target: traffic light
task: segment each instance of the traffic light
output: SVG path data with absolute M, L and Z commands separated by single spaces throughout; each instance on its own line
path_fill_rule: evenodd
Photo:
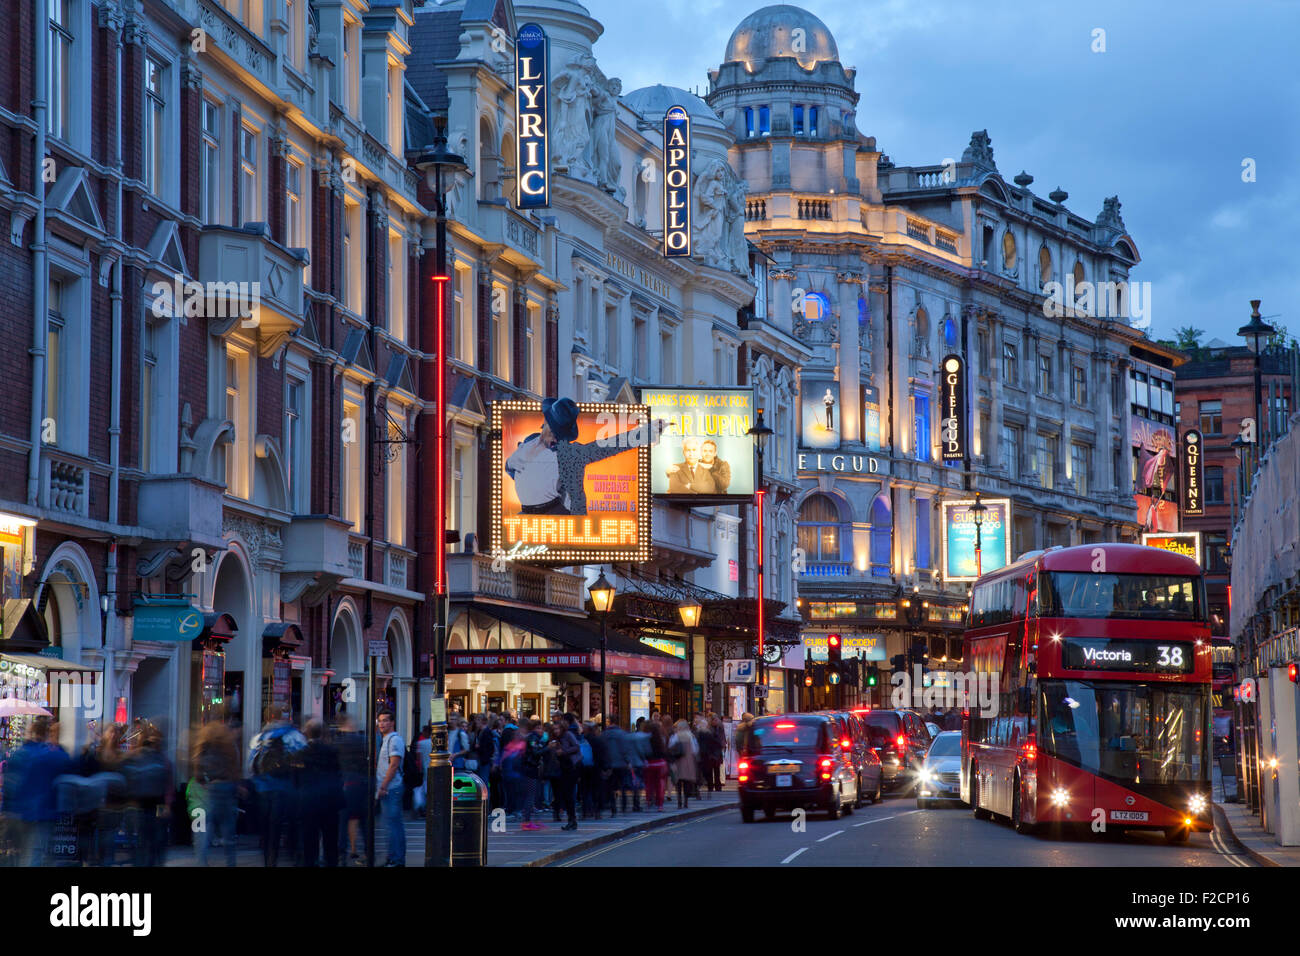
M 874 687 L 878 685 L 879 675 L 878 669 L 874 664 L 868 668 L 867 675 L 867 687 Z
M 906 655 L 900 654 L 891 657 L 891 664 L 893 672 L 907 672 L 907 662 Z
M 832 685 L 838 685 L 841 681 L 841 676 L 838 664 L 828 665 L 829 675 L 829 683 Z
M 1298 673 L 1300 666 L 1295 662 L 1291 662 L 1288 666 L 1288 676 L 1290 681 L 1294 684 L 1300 682 L 1300 673 Z
M 833 665 L 838 665 L 842 658 L 842 647 L 841 636 L 838 634 L 830 634 L 827 639 L 828 651 L 828 662 Z
M 813 676 L 811 672 L 805 671 L 804 683 L 806 687 L 811 687 L 813 684 Z

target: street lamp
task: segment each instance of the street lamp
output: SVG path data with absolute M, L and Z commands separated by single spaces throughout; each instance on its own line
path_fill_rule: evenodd
M 601 617 L 601 657 L 600 676 L 601 698 L 601 728 L 603 733 L 606 726 L 607 699 L 606 694 L 606 665 L 608 612 L 612 606 L 615 595 L 615 588 L 605 577 L 602 570 L 595 582 L 588 588 L 594 609 Z
M 754 438 L 757 455 L 757 472 L 755 486 L 756 549 L 757 633 L 757 666 L 760 685 L 765 681 L 764 652 L 764 627 L 765 607 L 763 570 L 765 545 L 763 528 L 764 518 L 763 498 L 765 494 L 764 481 L 764 452 L 766 443 L 774 431 L 764 423 L 763 407 L 758 407 L 754 425 L 746 432 Z M 759 714 L 765 713 L 765 698 L 760 696 L 756 702 L 756 709 Z
M 1260 339 L 1269 337 L 1276 333 L 1276 329 L 1263 320 L 1259 308 L 1261 300 L 1250 300 L 1252 311 L 1250 323 L 1240 328 L 1237 334 L 1252 341 L 1254 354 L 1254 386 L 1256 417 L 1255 422 L 1255 438 L 1257 446 L 1262 443 L 1262 427 L 1263 423 L 1262 406 L 1262 383 L 1260 353 Z
M 422 417 L 422 441 L 434 450 L 435 483 L 433 509 L 432 543 L 433 575 L 433 594 L 428 602 L 434 615 L 432 633 L 435 664 L 435 694 L 443 703 L 442 720 L 432 724 L 431 748 L 426 783 L 427 800 L 425 866 L 451 866 L 451 788 L 453 772 L 447 746 L 447 727 L 445 718 L 447 622 L 448 616 L 446 558 L 447 519 L 446 386 L 447 349 L 446 302 L 448 284 L 446 218 L 444 176 L 468 170 L 464 158 L 447 150 L 445 133 L 446 117 L 436 117 L 433 150 L 417 158 L 415 166 L 425 172 L 427 183 L 433 191 L 435 219 L 435 250 L 434 275 L 436 311 L 434 323 L 421 322 L 421 349 L 425 356 L 420 372 L 421 396 L 433 399 L 437 414 Z
M 977 578 L 982 576 L 982 547 L 981 530 L 988 507 L 980 502 L 980 492 L 976 489 L 974 504 L 969 508 L 976 531 L 975 551 L 977 570 Z
M 688 666 L 688 692 L 692 698 L 693 706 L 694 677 L 693 630 L 698 624 L 702 611 L 702 606 L 692 599 L 687 598 L 678 605 L 679 614 L 686 633 L 686 651 Z

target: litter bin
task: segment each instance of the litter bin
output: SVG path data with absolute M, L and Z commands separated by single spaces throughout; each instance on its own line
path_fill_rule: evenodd
M 452 783 L 452 818 L 451 863 L 453 867 L 486 867 L 487 842 L 488 789 L 476 774 L 465 772 L 455 772 Z

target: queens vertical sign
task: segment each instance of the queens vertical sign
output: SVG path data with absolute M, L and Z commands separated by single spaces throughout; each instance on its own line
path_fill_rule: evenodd
M 1184 473 L 1183 492 L 1184 496 L 1183 511 L 1184 516 L 1204 516 L 1203 504 L 1202 469 L 1202 436 L 1198 430 L 1190 429 L 1184 433 L 1182 440 L 1182 457 Z
M 549 151 L 548 128 L 549 67 L 548 41 L 545 32 L 537 24 L 527 23 L 519 29 L 516 39 L 516 150 L 517 208 L 540 208 L 549 206 Z
M 950 354 L 944 358 L 941 364 L 940 396 L 942 421 L 941 426 L 942 461 L 964 461 L 967 453 L 965 377 L 963 361 L 957 354 Z
M 689 115 L 684 107 L 674 105 L 665 113 L 663 138 L 665 179 L 664 198 L 664 257 L 689 257 L 691 253 L 691 155 Z

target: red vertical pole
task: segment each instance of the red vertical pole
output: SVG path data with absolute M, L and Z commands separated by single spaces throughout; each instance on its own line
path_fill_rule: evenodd
M 757 670 L 761 681 L 765 670 L 764 661 L 765 640 L 764 603 L 765 599 L 764 590 L 764 513 L 763 498 L 766 491 L 760 488 L 756 492 L 756 513 L 757 597 L 757 651 L 758 655 Z M 760 713 L 766 712 L 766 707 L 760 705 Z
M 446 360 L 445 295 L 449 275 L 433 275 L 432 280 L 436 286 L 436 333 L 439 350 L 436 369 L 435 467 L 434 532 L 435 536 L 434 551 L 435 555 L 434 570 L 435 593 L 440 601 L 447 592 L 446 569 L 446 422 Z M 444 635 L 438 635 L 440 641 Z

